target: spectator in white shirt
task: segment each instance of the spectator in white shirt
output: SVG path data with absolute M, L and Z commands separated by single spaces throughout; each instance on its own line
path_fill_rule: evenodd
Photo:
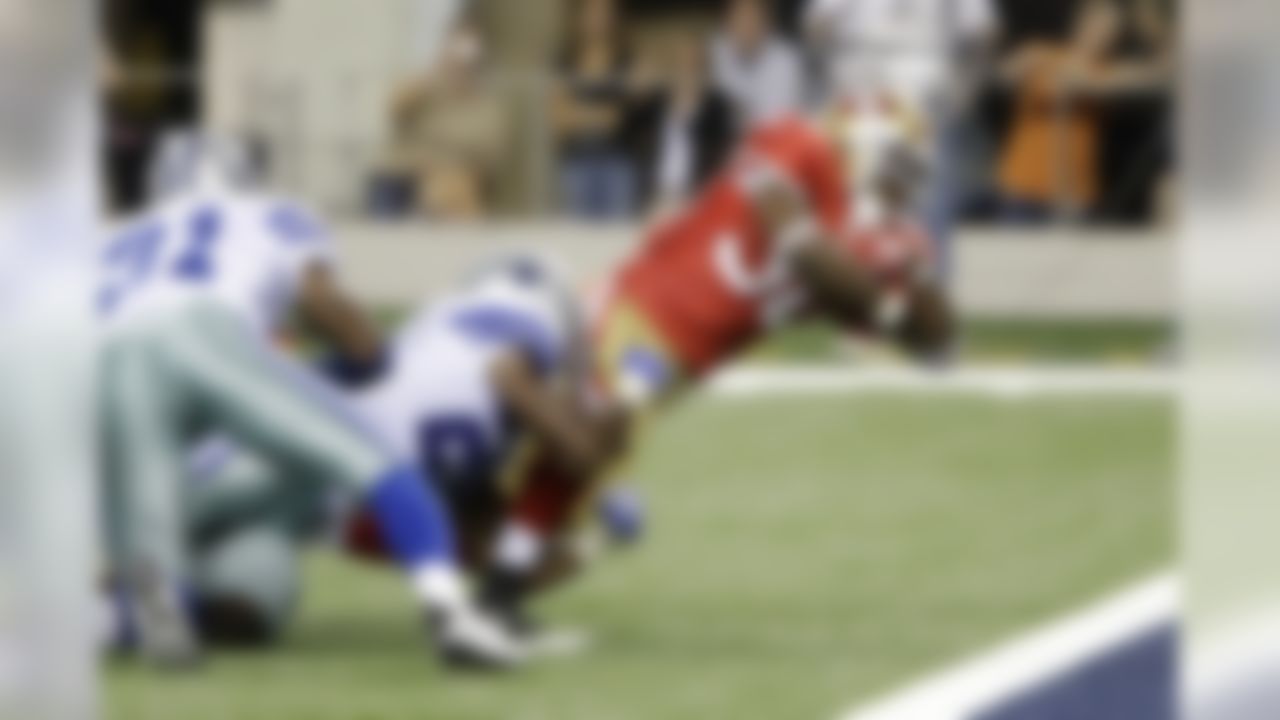
M 945 273 L 951 230 L 964 187 L 976 183 L 964 180 L 975 169 L 990 166 L 979 154 L 988 143 L 972 121 L 972 103 L 979 85 L 989 77 L 1000 23 L 994 0 L 810 0 L 804 21 L 810 44 L 822 62 L 828 93 L 850 97 L 887 97 L 908 111 L 925 132 L 930 171 L 922 208 Z
M 905 101 L 924 106 L 961 100 L 948 96 L 968 87 L 984 51 L 989 50 L 1000 26 L 993 0 L 810 0 L 805 16 L 806 34 L 822 59 L 830 89 L 839 94 L 888 91 Z
M 712 43 L 712 69 L 715 83 L 731 100 L 735 107 L 740 129 L 747 129 L 761 122 L 800 108 L 805 96 L 805 80 L 800 56 L 795 47 L 776 32 L 769 4 L 764 0 L 729 0 L 722 33 Z

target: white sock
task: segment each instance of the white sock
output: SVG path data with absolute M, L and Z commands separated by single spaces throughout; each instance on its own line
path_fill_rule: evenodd
M 441 563 L 430 563 L 412 572 L 411 577 L 412 586 L 419 601 L 429 608 L 448 611 L 465 605 L 468 601 L 467 588 L 461 573 L 452 565 Z
M 503 527 L 495 547 L 493 560 L 497 566 L 505 570 L 524 573 L 533 571 L 541 559 L 544 542 L 540 535 L 526 525 L 518 521 L 510 521 Z

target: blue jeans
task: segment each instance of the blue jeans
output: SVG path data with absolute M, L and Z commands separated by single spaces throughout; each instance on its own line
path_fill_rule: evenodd
M 635 169 L 629 158 L 621 152 L 601 152 L 592 154 L 570 155 L 562 158 L 559 173 L 561 196 L 566 211 L 573 216 L 586 219 L 601 220 L 627 218 L 633 214 L 636 203 L 637 182 Z
M 1004 224 L 1017 227 L 1040 226 L 1051 224 L 1054 219 L 1054 211 L 1048 204 L 1035 200 L 1031 200 L 1011 195 L 1007 195 L 1001 199 L 1000 214 L 1000 219 Z
M 939 280 L 944 284 L 949 284 L 952 272 L 952 244 L 957 204 L 957 165 L 962 128 L 957 120 L 942 117 L 934 139 L 936 146 L 935 163 L 927 174 L 921 191 L 920 208 L 927 231 L 932 242 Z

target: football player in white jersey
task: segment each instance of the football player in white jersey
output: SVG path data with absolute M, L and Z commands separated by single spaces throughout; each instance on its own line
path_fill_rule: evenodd
M 386 374 L 349 394 L 360 416 L 403 457 L 415 457 L 446 498 L 460 529 L 461 554 L 475 562 L 492 550 L 486 544 L 506 507 L 500 479 L 520 440 L 533 439 L 548 447 L 557 460 L 579 470 L 594 471 L 617 451 L 625 430 L 606 414 L 581 413 L 573 389 L 582 385 L 586 347 L 580 309 L 568 284 L 549 264 L 529 256 L 510 256 L 485 265 L 457 289 L 426 305 L 404 325 L 392 345 Z M 273 639 L 288 621 L 296 585 L 297 548 L 326 535 L 348 552 L 364 559 L 385 560 L 392 545 L 370 508 L 333 517 L 325 497 L 290 478 L 300 468 L 250 457 L 215 444 L 193 458 L 189 529 L 197 546 L 197 592 L 204 630 L 213 641 L 256 644 Z
M 337 287 L 326 237 L 317 223 L 294 204 L 271 196 L 237 189 L 229 179 L 227 154 L 214 144 L 211 152 L 192 152 L 197 161 L 181 191 L 125 227 L 106 248 L 99 304 L 107 328 L 101 351 L 100 380 L 105 473 L 104 510 L 113 581 L 128 601 L 142 654 L 163 667 L 187 668 L 200 658 L 200 642 L 184 607 L 183 588 L 190 578 L 184 523 L 182 469 L 189 443 L 209 431 L 222 431 L 261 455 L 307 470 L 292 479 L 353 497 L 369 507 L 430 620 L 444 658 L 468 665 L 509 666 L 522 659 L 518 644 L 475 608 L 456 568 L 455 534 L 442 502 L 410 458 L 353 414 L 344 402 L 275 348 L 272 335 L 295 308 L 350 357 L 369 359 L 377 353 L 376 336 Z
M 577 296 L 567 279 L 551 264 L 535 256 L 511 255 L 485 264 L 452 292 L 423 306 L 398 334 L 394 344 L 392 367 L 383 377 L 356 392 L 356 404 L 403 452 L 416 454 L 442 482 L 455 485 L 497 477 L 516 440 L 528 432 L 566 464 L 590 470 L 612 454 L 610 425 L 578 411 L 575 392 L 588 373 L 585 323 Z

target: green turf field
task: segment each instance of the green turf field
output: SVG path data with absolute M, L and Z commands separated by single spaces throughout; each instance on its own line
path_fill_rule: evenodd
M 1011 361 L 1021 363 L 1036 361 L 1059 363 L 1120 364 L 1133 365 L 1165 360 L 1174 351 L 1175 336 L 1169 324 L 1158 320 L 1032 319 L 969 318 L 964 321 L 959 351 L 965 361 L 982 363 Z M 847 351 L 842 345 L 848 338 L 822 323 L 810 322 L 780 330 L 754 350 L 751 357 L 758 362 L 792 363 L 843 358 Z
M 397 578 L 319 557 L 312 562 L 305 615 L 282 649 L 272 654 L 219 656 L 201 677 L 160 679 L 132 668 L 114 668 L 106 688 L 113 718 L 124 720 L 390 720 L 710 720 L 831 718 L 842 708 L 1132 581 L 1170 561 L 1174 430 L 1171 403 L 1155 399 L 1117 398 L 1030 400 L 872 396 L 798 400 L 694 401 L 654 431 L 635 470 L 644 479 L 653 515 L 652 538 L 639 552 L 607 565 L 546 608 L 555 619 L 591 628 L 598 645 L 587 657 L 540 666 L 519 677 L 447 678 L 430 663 L 409 602 Z

